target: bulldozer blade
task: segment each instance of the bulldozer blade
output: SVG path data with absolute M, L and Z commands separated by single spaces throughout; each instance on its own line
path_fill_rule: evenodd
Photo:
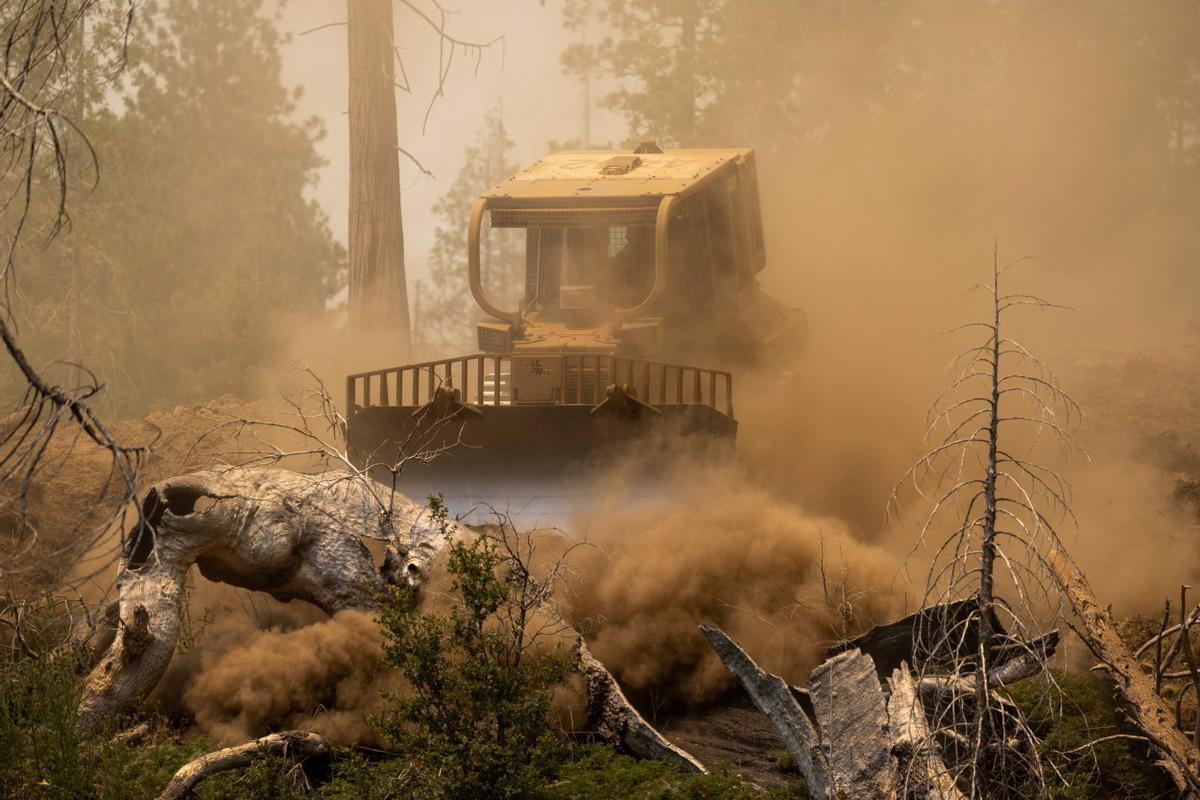
M 399 490 L 417 499 L 440 493 L 449 509 L 464 520 L 482 522 L 500 512 L 519 524 L 537 526 L 565 522 L 572 514 L 596 508 L 606 477 L 621 475 L 635 490 L 623 499 L 630 502 L 656 497 L 656 477 L 699 459 L 732 457 L 737 428 L 736 420 L 706 405 L 666 405 L 647 410 L 634 406 L 633 413 L 609 413 L 584 405 L 529 405 L 472 406 L 471 413 L 452 409 L 442 415 L 422 414 L 416 406 L 371 406 L 356 412 L 349 421 L 347 438 L 351 460 L 385 483 L 395 478 Z

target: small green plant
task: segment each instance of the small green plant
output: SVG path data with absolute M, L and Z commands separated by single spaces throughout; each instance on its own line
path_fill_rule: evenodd
M 0 654 L 0 800 L 100 798 L 107 800 L 138 800 L 156 795 L 178 768 L 207 747 L 202 739 L 184 745 L 158 727 L 150 738 L 135 745 L 112 734 L 128 722 L 121 719 L 112 720 L 106 730 L 89 731 L 79 728 L 77 720 L 86 657 L 71 637 L 71 615 L 63 602 L 51 599 L 11 604 L 2 614 L 10 636 Z
M 593 745 L 578 748 L 561 768 L 555 781 L 546 789 L 545 800 L 806 800 L 809 796 L 801 784 L 794 788 L 765 791 L 738 774 L 719 767 L 704 775 L 684 772 L 673 765 L 660 761 L 641 761 L 617 754 L 605 746 Z
M 4 797 L 53 797 L 76 796 L 84 793 L 87 783 L 80 754 L 81 737 L 75 726 L 75 714 L 79 698 L 79 682 L 76 677 L 77 660 L 68 652 L 38 657 L 25 655 L 4 663 L 0 683 L 0 786 Z
M 397 587 L 380 616 L 386 639 L 384 663 L 397 669 L 408 684 L 405 691 L 387 697 L 388 711 L 375 724 L 420 772 L 416 796 L 486 800 L 532 796 L 552 772 L 561 746 L 549 718 L 552 689 L 566 679 L 570 660 L 557 648 L 534 654 L 540 643 L 528 624 L 544 610 L 545 586 L 532 577 L 518 557 L 511 538 L 518 535 L 500 525 L 500 530 L 451 546 L 446 570 L 452 579 L 448 611 L 419 613 L 412 588 Z M 445 526 L 446 509 L 437 496 L 430 501 L 435 521 Z
M 1148 743 L 1138 740 L 1137 732 L 1127 721 L 1126 712 L 1114 686 L 1110 680 L 1092 673 L 1055 672 L 1054 679 L 1062 694 L 1046 691 L 1045 685 L 1035 681 L 1018 682 L 1007 691 L 1022 708 L 1031 728 L 1038 737 L 1043 759 L 1055 766 L 1048 771 L 1047 796 L 1056 800 L 1091 800 L 1095 798 L 1120 798 L 1124 800 L 1147 800 L 1175 795 L 1173 785 L 1165 773 L 1154 765 Z

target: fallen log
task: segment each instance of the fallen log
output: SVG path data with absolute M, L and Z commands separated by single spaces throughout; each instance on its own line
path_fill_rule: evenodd
M 756 706 L 771 721 L 785 746 L 796 762 L 808 785 L 810 795 L 818 800 L 834 797 L 831 767 L 812 723 L 801 708 L 787 683 L 777 676 L 763 671 L 742 649 L 717 627 L 702 624 L 700 628 L 728 670 L 739 678 Z
M 943 603 L 922 609 L 894 622 L 876 626 L 864 633 L 829 649 L 826 658 L 851 650 L 860 650 L 874 661 L 881 683 L 886 683 L 903 662 L 924 675 L 940 675 L 963 672 L 964 666 L 972 664 L 978 651 L 978 603 L 974 598 Z M 1030 656 L 1040 654 L 1042 663 L 1053 653 L 1060 639 L 1057 630 L 1027 643 L 1007 634 L 995 612 L 990 612 L 990 628 L 997 633 L 988 653 L 989 672 L 1007 683 L 1035 674 L 1042 667 Z M 1012 677 L 1002 670 L 1006 666 Z M 1011 664 L 1018 659 L 1022 664 Z
M 324 757 L 332 754 L 332 748 L 324 737 L 310 731 L 288 731 L 268 735 L 241 745 L 226 748 L 203 755 L 180 768 L 160 794 L 157 800 L 181 800 L 189 795 L 199 783 L 217 773 L 248 766 L 258 759 L 270 756 L 278 756 L 298 761 L 314 757 Z
M 1019 646 L 1006 646 L 1004 659 L 996 663 L 987 673 L 988 688 L 998 688 L 1039 675 L 1044 671 L 1046 660 L 1054 654 L 1061 637 L 1056 629 L 1046 634 Z M 956 691 L 969 694 L 975 692 L 977 677 L 974 673 L 961 676 L 932 675 L 923 677 L 916 683 L 921 691 Z
M 1052 549 L 1044 562 L 1082 623 L 1081 636 L 1097 658 L 1107 666 L 1119 689 L 1132 708 L 1136 725 L 1145 733 L 1157 752 L 1157 762 L 1170 776 L 1180 792 L 1189 796 L 1200 796 L 1200 754 L 1189 739 L 1174 725 L 1174 715 L 1160 695 L 1155 692 L 1154 677 L 1145 673 L 1134 654 L 1119 636 L 1109 613 L 1098 604 L 1085 576 L 1065 553 Z
M 596 732 L 609 744 L 638 758 L 664 760 L 677 764 L 688 772 L 705 773 L 706 769 L 701 762 L 689 753 L 670 742 L 643 718 L 627 699 L 612 675 L 592 654 L 580 636 L 577 640 L 576 669 L 583 677 L 586 685 L 588 714 L 587 727 Z
M 426 508 L 360 475 L 340 472 L 305 474 L 279 469 L 230 468 L 171 478 L 154 485 L 143 499 L 141 521 L 123 550 L 117 583 L 119 599 L 111 638 L 98 635 L 97 662 L 86 679 L 78 717 L 83 728 L 96 728 L 102 720 L 128 711 L 154 688 L 168 667 L 180 631 L 187 574 L 194 564 L 207 579 L 265 592 L 282 601 L 305 600 L 332 614 L 342 609 L 372 607 L 388 579 L 418 583 L 433 560 L 456 536 L 467 535 L 456 522 L 443 527 L 429 518 Z M 381 570 L 363 543 L 364 538 L 389 542 L 389 559 Z

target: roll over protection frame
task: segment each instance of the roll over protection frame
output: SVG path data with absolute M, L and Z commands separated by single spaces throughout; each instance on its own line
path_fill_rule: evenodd
M 523 307 L 513 311 L 506 311 L 495 305 L 487 295 L 482 284 L 480 251 L 482 218 L 488 207 L 488 198 L 480 197 L 473 205 L 469 221 L 468 236 L 468 272 L 469 284 L 473 297 L 482 310 L 498 320 L 521 326 Z M 614 315 L 618 321 L 634 318 L 650 311 L 665 291 L 668 283 L 668 226 L 675 195 L 666 195 L 659 203 L 655 225 L 655 264 L 654 281 L 650 290 L 642 301 L 631 307 L 615 309 Z

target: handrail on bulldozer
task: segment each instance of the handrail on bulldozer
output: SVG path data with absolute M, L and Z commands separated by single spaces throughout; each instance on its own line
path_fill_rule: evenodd
M 480 196 L 473 205 L 469 221 L 468 234 L 468 275 L 470 290 L 479 307 L 496 319 L 517 325 L 521 325 L 523 309 L 507 311 L 493 303 L 482 285 L 481 268 L 481 231 L 483 215 L 488 210 L 489 198 Z M 668 281 L 668 226 L 675 195 L 666 195 L 658 204 L 655 226 L 655 259 L 653 284 L 645 297 L 632 307 L 614 309 L 614 317 L 618 320 L 627 320 L 649 313 L 666 290 Z
M 368 406 L 394 406 L 417 407 L 431 401 L 440 387 L 455 391 L 460 402 L 478 407 L 533 404 L 596 405 L 604 401 L 608 385 L 629 386 L 635 396 L 651 405 L 704 405 L 733 417 L 733 384 L 731 372 L 608 354 L 575 354 L 571 353 L 520 355 L 479 353 L 448 359 L 424 362 L 349 375 L 346 382 L 347 417 Z M 559 386 L 552 401 L 522 401 L 512 384 L 513 358 L 549 373 L 557 367 Z

